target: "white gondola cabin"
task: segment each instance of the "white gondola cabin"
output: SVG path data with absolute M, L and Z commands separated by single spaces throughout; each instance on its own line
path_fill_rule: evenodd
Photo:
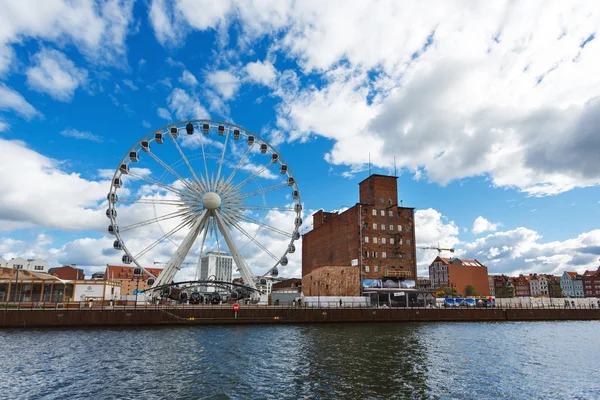
M 122 262 L 125 264 L 131 264 L 132 260 L 130 256 L 126 254 L 122 256 Z
M 297 227 L 301 226 L 303 222 L 302 218 L 299 218 L 299 217 L 295 219 L 295 226 Z
M 155 279 L 153 278 L 148 278 L 147 283 L 150 287 L 151 286 L 155 283 Z
M 209 124 L 206 123 L 202 125 L 202 129 L 204 134 L 208 135 L 210 131 L 210 127 Z
M 110 208 L 106 210 L 106 216 L 109 218 L 116 218 L 117 214 L 117 211 L 111 208 Z
M 300 204 L 296 204 L 294 208 L 295 210 L 295 212 L 300 213 L 302 210 L 302 205 Z
M 150 145 L 149 141 L 142 141 L 141 144 L 141 149 L 146 152 L 148 152 L 150 149 Z
M 287 266 L 288 262 L 287 256 L 286 258 L 285 256 L 281 258 L 280 263 L 283 266 Z
M 113 179 L 113 186 L 116 188 L 120 188 L 122 187 L 122 183 L 121 179 L 117 177 Z
M 118 202 L 118 195 L 115 193 L 110 193 L 107 195 L 107 199 L 110 203 L 114 203 L 113 204 Z
M 264 154 L 266 153 L 268 148 L 266 144 L 264 144 L 264 143 L 260 145 L 260 151 L 263 155 Z
M 255 141 L 255 137 L 253 135 L 249 135 L 247 139 L 248 143 L 249 146 L 253 145 Z
M 114 235 L 119 232 L 119 229 L 117 225 L 110 224 L 108 228 L 108 232 L 113 235 Z
M 179 136 L 178 129 L 177 127 L 171 127 L 170 130 L 170 135 L 174 138 L 176 139 Z
M 122 250 L 123 248 L 121 242 L 119 240 L 115 240 L 113 244 L 113 248 L 116 250 Z
M 160 133 L 156 133 L 155 136 L 155 142 L 158 144 L 162 144 L 163 142 L 163 135 Z
M 274 153 L 271 157 L 271 161 L 272 163 L 276 163 L 277 162 L 279 157 L 278 154 Z
M 288 186 L 293 186 L 295 183 L 295 181 L 293 177 L 288 177 Z
M 286 174 L 288 170 L 288 166 L 284 164 L 282 164 L 280 168 L 280 174 Z
M 300 233 L 297 231 L 296 230 L 293 234 L 293 236 L 292 236 L 294 240 L 299 240 L 300 238 Z
M 128 164 L 124 163 L 122 163 L 121 165 L 120 163 L 119 169 L 122 174 L 127 174 L 129 173 L 129 169 Z
M 221 125 L 219 125 L 218 128 L 218 134 L 221 136 L 223 136 L 225 131 L 225 127 Z
M 288 247 L 288 253 L 292 254 L 295 253 L 296 249 L 294 244 L 289 244 Z
M 233 137 L 236 141 L 237 140 L 240 138 L 240 131 L 239 129 L 235 129 L 233 133 Z
M 134 268 L 133 274 L 136 276 L 141 276 L 143 273 L 142 268 L 141 268 L 137 267 L 139 268 Z
M 139 156 L 137 151 L 131 151 L 129 154 L 130 160 L 133 162 L 138 162 L 139 160 Z
M 270 274 L 273 277 L 277 277 L 278 275 L 278 270 L 275 266 L 271 271 Z

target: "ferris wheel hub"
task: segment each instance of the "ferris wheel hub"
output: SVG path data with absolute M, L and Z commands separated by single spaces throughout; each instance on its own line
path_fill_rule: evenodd
M 218 208 L 221 204 L 221 199 L 219 195 L 217 193 L 213 192 L 208 192 L 203 195 L 202 200 L 203 207 L 209 210 L 214 210 Z

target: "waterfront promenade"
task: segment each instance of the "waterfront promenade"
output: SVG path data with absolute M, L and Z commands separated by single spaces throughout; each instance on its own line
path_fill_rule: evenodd
M 159 305 L 138 306 L 62 307 L 56 305 L 52 308 L 10 308 L 0 309 L 0 328 L 80 327 L 91 326 L 139 326 L 245 324 L 291 324 L 359 322 L 393 322 L 488 321 L 542 321 L 565 320 L 600 320 L 600 308 L 576 308 L 551 307 L 541 308 L 498 308 L 458 308 L 454 309 L 434 308 L 311 307 L 244 305 L 236 312 L 228 305 L 176 306 Z

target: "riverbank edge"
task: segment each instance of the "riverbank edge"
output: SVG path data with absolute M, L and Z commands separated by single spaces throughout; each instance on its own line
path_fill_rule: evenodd
M 0 328 L 35 328 L 123 326 L 218 325 L 285 324 L 368 322 L 482 322 L 505 321 L 549 321 L 572 320 L 600 320 L 600 309 L 392 309 L 370 308 L 355 309 L 333 308 L 243 308 L 236 313 L 229 308 L 205 308 L 191 309 L 165 309 L 73 310 L 69 309 L 49 310 L 0 310 Z

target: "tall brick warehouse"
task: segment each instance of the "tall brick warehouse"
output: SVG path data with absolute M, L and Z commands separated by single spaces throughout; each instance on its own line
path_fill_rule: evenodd
M 414 208 L 398 206 L 397 176 L 372 175 L 359 183 L 359 203 L 342 213 L 318 211 L 313 216 L 313 229 L 302 237 L 302 259 L 303 293 L 307 296 L 361 296 L 361 283 L 365 279 L 384 279 L 388 278 L 416 280 L 416 255 L 414 221 Z

